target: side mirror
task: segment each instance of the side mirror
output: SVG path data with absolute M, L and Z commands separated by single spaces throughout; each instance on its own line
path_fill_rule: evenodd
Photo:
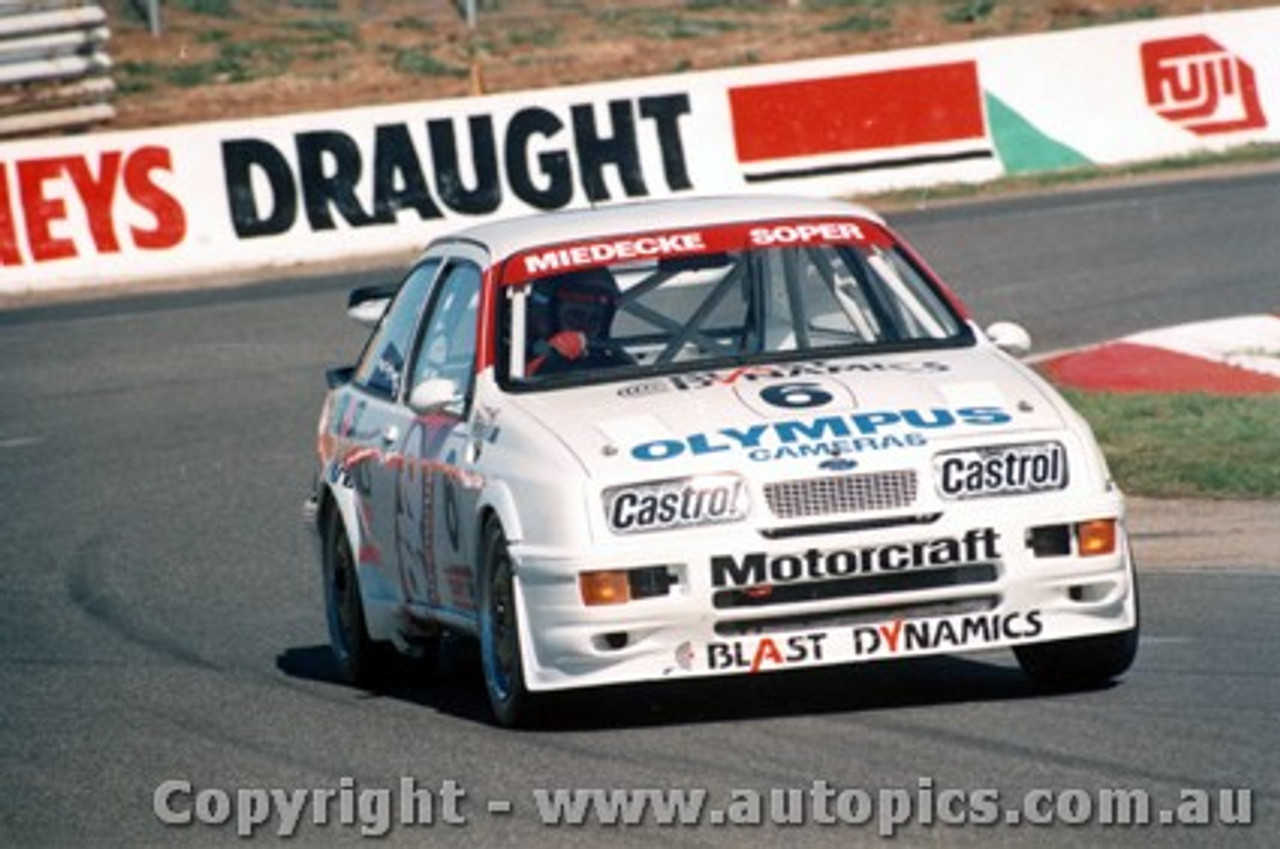
M 461 400 L 461 394 L 458 384 L 451 379 L 438 377 L 428 379 L 414 386 L 410 393 L 408 400 L 408 406 L 415 412 L 422 415 L 439 412 L 454 402 Z
M 327 369 L 326 373 L 326 382 L 329 389 L 336 389 L 350 382 L 354 376 L 355 370 L 355 366 L 344 366 Z
M 371 327 L 377 326 L 395 294 L 398 288 L 398 284 L 357 288 L 349 294 L 346 313 L 360 324 Z
M 992 324 L 985 331 L 991 342 L 998 348 L 1011 355 L 1019 357 L 1024 356 L 1030 352 L 1032 347 L 1032 340 L 1027 330 L 1016 322 L 1000 321 Z

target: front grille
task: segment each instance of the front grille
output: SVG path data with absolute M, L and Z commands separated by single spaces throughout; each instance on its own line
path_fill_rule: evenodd
M 917 494 L 917 478 L 914 471 L 890 471 L 825 477 L 780 482 L 764 485 L 766 502 L 775 516 L 782 519 L 790 519 L 906 508 L 914 502 Z
M 971 598 L 955 600 L 943 600 L 910 604 L 885 605 L 851 610 L 842 610 L 718 622 L 715 626 L 716 635 L 723 637 L 737 637 L 812 629 L 866 625 L 896 619 L 907 620 L 981 613 L 993 610 L 999 606 L 1002 597 L 995 595 L 979 595 Z
M 718 609 L 752 607 L 821 601 L 839 598 L 854 598 L 994 583 L 998 578 L 997 566 L 991 562 L 895 573 L 859 576 L 781 584 L 768 584 L 747 588 L 735 588 L 719 590 L 713 595 L 713 605 Z

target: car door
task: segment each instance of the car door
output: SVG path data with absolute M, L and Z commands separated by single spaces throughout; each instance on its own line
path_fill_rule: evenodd
M 419 592 L 412 582 L 416 576 L 405 572 L 400 565 L 396 492 L 404 461 L 404 442 L 414 418 L 403 402 L 412 346 L 441 264 L 438 257 L 421 262 L 408 273 L 357 363 L 342 414 L 346 420 L 341 427 L 347 447 L 343 466 L 356 496 L 361 545 L 357 557 L 362 567 L 374 569 L 382 580 L 375 592 L 393 592 L 397 601 L 404 602 Z
M 469 620 L 476 610 L 470 523 L 478 497 L 470 422 L 484 254 L 475 246 L 457 245 L 443 263 L 436 286 L 421 325 L 406 392 L 431 381 L 437 384 L 446 379 L 452 386 L 451 396 L 417 412 L 409 426 L 397 508 L 405 530 L 400 548 L 403 569 L 418 573 L 412 587 L 423 590 L 411 600 L 429 608 L 436 618 Z

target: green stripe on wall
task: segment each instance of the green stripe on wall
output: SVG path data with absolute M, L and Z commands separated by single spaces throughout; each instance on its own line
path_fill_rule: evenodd
M 984 92 L 988 117 L 996 149 L 1000 159 L 1009 174 L 1054 170 L 1090 164 L 1090 160 L 1074 149 L 1048 136 L 1003 102 L 989 92 Z

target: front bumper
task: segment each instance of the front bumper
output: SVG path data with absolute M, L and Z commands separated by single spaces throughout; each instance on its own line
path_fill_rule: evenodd
M 526 686 L 537 691 L 689 677 L 738 674 L 1000 648 L 1125 631 L 1137 625 L 1134 576 L 1119 494 L 1108 495 L 1088 505 L 1017 512 L 1016 519 L 990 509 L 942 517 L 932 523 L 771 539 L 745 528 L 638 538 L 580 554 L 513 545 Z M 585 606 L 577 582 L 581 571 L 663 567 L 674 580 L 666 594 L 611 605 Z M 1069 528 L 1097 519 L 1116 519 L 1116 543 L 1110 553 L 1083 556 L 1071 539 L 1066 552 L 1032 548 L 1031 528 Z

